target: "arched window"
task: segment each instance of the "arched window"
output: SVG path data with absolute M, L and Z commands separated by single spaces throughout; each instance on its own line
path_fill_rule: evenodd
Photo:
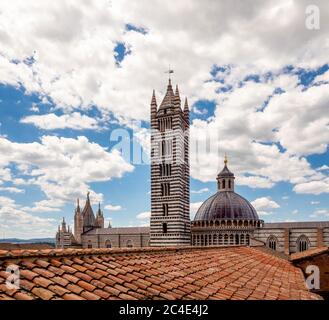
M 106 240 L 105 245 L 106 248 L 111 248 L 112 247 L 111 242 L 110 240 Z
M 229 189 L 231 189 L 231 179 L 230 181 L 229 179 L 228 184 Z
M 164 216 L 168 216 L 169 208 L 168 209 L 168 204 L 166 203 L 164 204 L 163 205 L 163 214 Z
M 309 246 L 309 240 L 305 235 L 301 235 L 297 240 L 297 251 L 300 252 L 307 250 L 308 250 Z
M 237 233 L 235 236 L 235 244 L 237 245 L 241 244 L 240 243 L 239 235 Z
M 233 245 L 234 243 L 234 235 L 232 234 L 230 234 L 230 243 L 228 244 Z
M 275 251 L 277 250 L 278 242 L 277 238 L 276 237 L 271 235 L 267 240 L 267 246 L 271 249 Z
M 89 240 L 87 246 L 88 248 L 92 248 L 92 244 L 91 240 Z
M 244 234 L 241 234 L 240 237 L 240 244 L 244 244 L 243 245 L 245 244 L 245 239 Z
M 250 237 L 248 233 L 246 236 L 246 245 L 249 245 L 250 243 Z
M 225 180 L 222 180 L 222 189 L 225 189 Z
M 167 233 L 167 223 L 163 223 L 162 227 L 164 235 L 165 234 Z
M 229 238 L 228 234 L 225 234 L 224 239 L 224 245 L 228 245 L 228 238 Z
M 132 248 L 133 246 L 133 244 L 131 240 L 127 240 L 126 245 L 128 248 Z

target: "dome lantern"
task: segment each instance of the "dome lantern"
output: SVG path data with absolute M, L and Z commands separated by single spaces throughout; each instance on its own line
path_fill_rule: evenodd
M 233 173 L 229 170 L 227 166 L 228 160 L 227 155 L 225 155 L 224 162 L 224 167 L 222 171 L 218 174 L 217 179 L 218 191 L 234 191 L 234 180 L 235 178 Z

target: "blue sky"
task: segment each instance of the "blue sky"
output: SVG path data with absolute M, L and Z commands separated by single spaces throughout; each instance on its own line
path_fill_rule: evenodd
M 70 9 L 60 0 L 58 4 L 43 8 L 49 17 L 63 11 L 63 17 L 55 25 L 45 26 L 43 19 L 30 8 L 38 26 L 26 36 L 24 28 L 12 24 L 10 7 L 14 5 L 21 20 L 28 19 L 25 11 L 15 2 L 4 9 L 3 43 L 0 50 L 0 182 L 0 237 L 30 237 L 53 236 L 62 216 L 72 225 L 76 197 L 84 204 L 85 196 L 90 189 L 95 211 L 100 200 L 107 223 L 110 219 L 113 226 L 147 225 L 150 208 L 150 173 L 148 164 L 137 164 L 115 151 L 117 142 L 110 138 L 123 128 L 128 137 L 148 152 L 149 105 L 153 88 L 160 104 L 168 82 L 165 72 L 170 62 L 174 69 L 173 82 L 178 83 L 182 99 L 188 96 L 191 113 L 191 140 L 204 142 L 202 133 L 212 136 L 218 135 L 209 154 L 199 154 L 201 161 L 196 161 L 194 148 L 191 152 L 191 214 L 192 218 L 199 205 L 216 191 L 216 174 L 222 167 L 224 153 L 229 155 L 229 166 L 236 175 L 236 191 L 253 203 L 264 221 L 304 221 L 329 219 L 329 110 L 329 73 L 328 48 L 324 46 L 325 27 L 311 35 L 300 26 L 304 8 L 292 3 L 298 15 L 285 26 L 287 35 L 280 40 L 291 47 L 286 49 L 276 40 L 283 31 L 274 29 L 270 16 L 262 21 L 268 34 L 272 34 L 271 40 L 251 24 L 246 25 L 244 31 L 249 37 L 248 48 L 240 33 L 229 26 L 244 24 L 244 7 L 229 12 L 232 21 L 217 21 L 206 8 L 200 10 L 196 1 L 188 10 L 208 16 L 219 24 L 205 36 L 199 34 L 198 29 L 209 30 L 205 20 L 195 22 L 197 26 L 189 28 L 164 5 L 162 18 L 155 13 L 151 16 L 143 17 L 142 8 L 148 4 L 142 1 L 140 10 L 124 14 L 123 5 L 115 1 L 109 12 L 105 1 L 93 7 L 77 7 L 74 0 Z M 291 9 L 280 4 L 258 10 L 283 10 L 283 18 Z M 300 38 L 290 45 L 290 29 L 297 25 Z M 77 29 L 67 30 L 67 23 L 77 14 Z M 111 19 L 91 25 L 89 19 L 96 20 L 106 13 Z M 170 19 L 179 32 L 174 31 L 164 22 Z M 233 46 L 236 50 L 229 53 L 221 48 Z M 249 20 L 258 21 L 257 10 Z M 214 10 L 226 10 L 219 5 Z M 12 36 L 17 40 L 14 46 Z

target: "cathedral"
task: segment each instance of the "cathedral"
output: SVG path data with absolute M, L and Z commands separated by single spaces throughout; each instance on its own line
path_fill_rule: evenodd
M 89 248 L 157 247 L 194 246 L 202 247 L 215 246 L 252 246 L 267 247 L 270 251 L 282 253 L 287 255 L 318 247 L 329 246 L 329 221 L 307 222 L 292 222 L 266 223 L 260 219 L 255 209 L 248 200 L 235 192 L 235 175 L 229 169 L 227 156 L 225 157 L 223 169 L 217 176 L 217 192 L 202 203 L 192 222 L 190 218 L 189 123 L 189 109 L 187 99 L 182 103 L 178 87 L 173 90 L 170 77 L 166 93 L 158 108 L 154 90 L 152 96 L 150 110 L 151 144 L 151 210 L 150 227 L 132 227 L 114 228 L 110 225 L 104 227 L 104 217 L 100 204 L 95 216 L 88 193 L 83 210 L 81 210 L 78 200 L 74 216 L 74 233 L 66 223 L 64 219 L 56 235 L 56 248 L 76 247 Z

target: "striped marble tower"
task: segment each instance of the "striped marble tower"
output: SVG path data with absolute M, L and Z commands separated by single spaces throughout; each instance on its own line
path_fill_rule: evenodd
M 151 103 L 151 208 L 150 235 L 150 246 L 177 246 L 190 245 L 191 233 L 190 223 L 189 176 L 189 111 L 186 99 L 183 111 L 182 109 L 178 86 L 174 94 L 170 78 L 166 94 L 159 108 L 158 109 L 154 91 Z

